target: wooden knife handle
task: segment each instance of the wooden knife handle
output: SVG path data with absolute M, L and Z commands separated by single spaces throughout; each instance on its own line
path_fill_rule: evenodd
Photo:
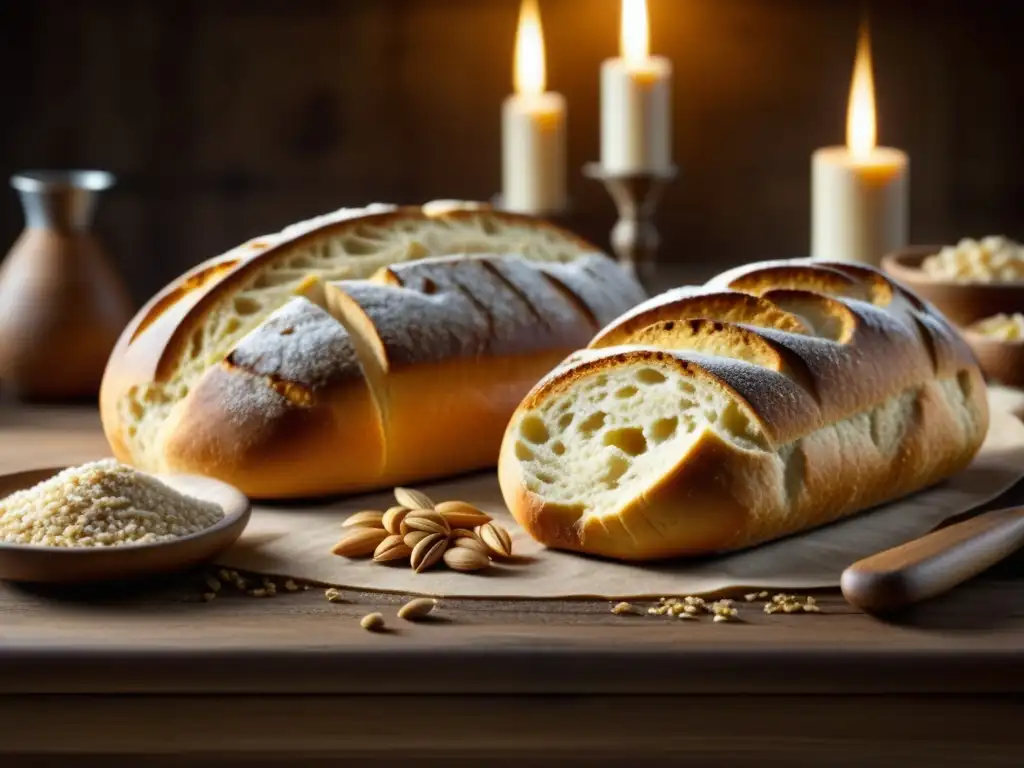
M 848 602 L 866 611 L 877 613 L 888 612 L 943 593 L 983 571 L 1024 545 L 1024 506 L 991 511 L 930 533 L 921 538 L 856 562 L 842 573 L 841 588 Z

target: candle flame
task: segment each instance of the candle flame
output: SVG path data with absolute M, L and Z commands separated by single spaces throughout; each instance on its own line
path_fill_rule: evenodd
M 626 62 L 632 64 L 642 63 L 648 58 L 650 45 L 649 34 L 649 20 L 646 0 L 622 0 L 621 13 L 621 55 Z
M 538 95 L 544 93 L 546 86 L 545 50 L 539 10 L 537 0 L 522 0 L 516 38 L 514 58 L 514 87 L 517 94 Z
M 853 156 L 858 159 L 867 159 L 876 145 L 876 112 L 870 38 L 866 22 L 860 30 L 848 105 L 847 126 L 847 146 Z

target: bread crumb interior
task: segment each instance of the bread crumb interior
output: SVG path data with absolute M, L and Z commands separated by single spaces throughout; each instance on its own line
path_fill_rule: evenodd
M 645 362 L 584 376 L 558 395 L 546 400 L 541 406 L 524 414 L 518 422 L 514 452 L 522 469 L 524 485 L 550 503 L 584 506 L 586 516 L 613 515 L 650 485 L 650 479 L 668 471 L 705 430 L 713 430 L 741 450 L 763 450 L 766 444 L 763 434 L 736 401 L 707 384 L 684 375 L 670 366 Z

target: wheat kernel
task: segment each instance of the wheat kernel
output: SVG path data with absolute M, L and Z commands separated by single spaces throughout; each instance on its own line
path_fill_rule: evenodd
M 427 615 L 432 612 L 437 605 L 437 600 L 432 598 L 415 598 L 403 605 L 397 612 L 397 617 L 407 620 L 414 621 Z
M 371 631 L 378 631 L 384 628 L 385 623 L 382 614 L 378 613 L 371 613 L 364 616 L 360 621 L 361 628 Z

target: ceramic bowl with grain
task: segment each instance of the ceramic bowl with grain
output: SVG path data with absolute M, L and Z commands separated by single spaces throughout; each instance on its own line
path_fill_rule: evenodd
M 969 327 L 975 322 L 1001 314 L 1010 315 L 1024 311 L 1024 281 L 981 282 L 932 277 L 923 271 L 921 265 L 925 258 L 939 252 L 943 246 L 914 246 L 895 251 L 882 258 L 882 267 L 885 272 L 937 308 L 962 330 L 965 339 L 974 352 L 987 379 L 1012 387 L 1024 387 L 1024 340 L 1007 340 L 989 335 Z
M 948 318 L 957 325 L 963 328 L 979 320 L 1002 313 L 1011 314 L 1024 311 L 1024 281 L 984 282 L 931 277 L 920 268 L 924 259 L 939 252 L 943 245 L 907 247 L 888 254 L 882 258 L 882 267 L 885 272 L 924 299 L 934 305 Z
M 974 352 L 986 377 L 990 382 L 1018 388 L 1024 387 L 1024 338 L 1004 339 L 984 333 L 975 327 L 968 327 L 963 330 L 963 336 Z

